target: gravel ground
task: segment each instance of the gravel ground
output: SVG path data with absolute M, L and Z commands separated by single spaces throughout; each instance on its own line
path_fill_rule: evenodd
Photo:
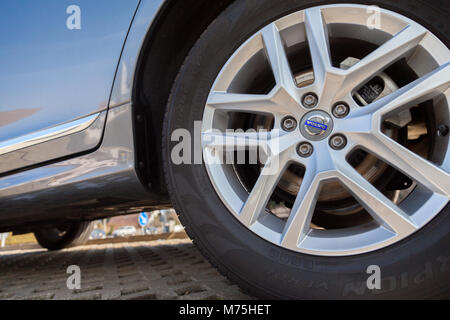
M 194 300 L 209 299 L 229 300 L 234 299 L 252 299 L 218 273 L 201 255 L 189 239 L 174 239 L 167 240 L 97 244 L 93 244 L 67 249 L 57 252 L 48 252 L 35 246 L 24 246 L 11 251 L 0 251 L 0 299 L 163 299 L 190 299 Z M 66 269 L 71 265 L 79 265 L 81 272 L 81 289 L 68 290 L 66 283 L 69 276 Z

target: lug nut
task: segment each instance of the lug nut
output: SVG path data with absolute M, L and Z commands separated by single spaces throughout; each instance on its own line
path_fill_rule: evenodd
M 449 127 L 446 125 L 440 125 L 438 128 L 438 136 L 445 137 L 449 132 Z
M 311 156 L 313 152 L 313 147 L 310 143 L 306 142 L 305 142 L 298 144 L 297 151 L 298 155 L 305 158 Z
M 344 135 L 339 134 L 335 134 L 337 135 L 334 135 L 330 138 L 329 143 L 330 147 L 335 150 L 339 150 L 343 149 L 346 145 L 347 144 L 347 140 Z
M 281 126 L 284 131 L 291 131 L 295 130 L 297 126 L 297 122 L 295 118 L 288 116 L 289 117 L 285 117 L 281 122 Z
M 317 96 L 313 93 L 308 93 L 304 95 L 302 101 L 303 106 L 307 108 L 312 108 L 316 106 L 318 102 L 318 100 Z
M 349 108 L 347 104 L 346 103 L 340 102 L 333 107 L 332 114 L 337 118 L 342 118 L 348 115 L 349 112 Z

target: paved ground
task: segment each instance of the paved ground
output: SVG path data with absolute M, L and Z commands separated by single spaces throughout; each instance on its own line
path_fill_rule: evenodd
M 145 242 L 131 242 L 88 245 L 64 250 L 59 252 L 49 252 L 28 246 L 19 250 L 0 252 L 0 299 L 226 299 L 251 299 L 236 286 L 222 276 L 205 260 L 188 239 L 164 240 Z M 67 290 L 66 281 L 69 276 L 66 272 L 69 265 L 78 265 L 81 270 L 81 290 Z

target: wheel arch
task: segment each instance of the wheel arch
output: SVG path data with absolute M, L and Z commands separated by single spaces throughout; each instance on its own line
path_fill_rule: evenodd
M 196 41 L 207 27 L 233 0 L 221 0 L 217 1 L 201 0 L 166 0 L 160 7 L 158 12 L 149 27 L 139 53 L 136 64 L 131 92 L 131 98 L 133 105 L 133 116 L 138 175 L 143 183 L 153 191 L 162 194 L 167 193 L 162 171 L 162 153 L 154 150 L 161 150 L 162 126 L 165 109 L 174 80 L 183 62 Z

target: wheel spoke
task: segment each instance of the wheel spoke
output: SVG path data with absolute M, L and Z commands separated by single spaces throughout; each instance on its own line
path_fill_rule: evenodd
M 445 91 L 450 87 L 450 63 L 448 63 L 443 65 L 426 75 L 403 87 L 393 93 L 362 108 L 357 109 L 348 116 L 353 118 L 365 115 L 377 113 L 376 117 L 382 116 L 394 111 L 398 112 L 428 100 Z
M 297 247 L 298 243 L 305 237 L 310 229 L 310 224 L 319 192 L 319 187 L 320 181 L 316 177 L 316 162 L 315 157 L 311 157 L 306 165 L 306 170 L 290 215 L 283 230 L 281 244 L 286 247 L 293 248 Z
M 321 88 L 324 84 L 327 72 L 331 69 L 331 64 L 329 42 L 327 28 L 323 19 L 322 13 L 320 8 L 313 8 L 305 10 L 305 25 L 311 56 L 316 84 Z
M 297 110 L 296 105 L 292 103 L 292 98 L 282 90 L 278 90 L 278 91 L 268 95 L 258 94 L 243 94 L 220 92 L 215 91 L 211 92 L 208 98 L 207 105 L 214 108 L 215 110 L 227 112 L 244 112 L 256 114 L 270 114 L 274 116 L 278 123 L 283 116 L 295 114 Z
M 281 154 L 294 146 L 298 142 L 292 134 L 282 134 L 279 130 L 265 131 L 238 131 L 222 132 L 214 130 L 212 131 L 202 132 L 202 147 L 224 151 L 246 150 L 246 149 L 259 147 L 264 154 L 268 157 L 281 157 Z
M 203 148 L 209 148 L 232 151 L 231 150 L 253 147 L 266 147 L 268 143 L 271 138 L 271 133 L 262 131 L 254 132 L 240 132 L 238 131 L 230 132 L 209 131 L 202 133 L 202 142 Z
M 370 134 L 360 133 L 351 135 L 353 140 L 378 157 L 411 178 L 431 191 L 445 196 L 450 197 L 450 175 L 446 172 L 431 162 L 421 157 L 383 134 L 378 134 L 374 136 Z
M 265 210 L 265 208 L 287 165 L 291 156 L 290 150 L 286 150 L 279 155 L 281 156 L 273 156 L 268 159 L 259 177 L 248 198 L 241 209 L 239 216 L 239 220 L 246 226 L 251 226 Z
M 264 28 L 261 32 L 267 54 L 275 79 L 277 85 L 275 89 L 277 92 L 280 88 L 284 90 L 296 101 L 298 101 L 297 87 L 294 82 L 294 78 L 286 54 L 280 34 L 275 24 L 270 24 Z
M 399 235 L 408 234 L 415 231 L 417 227 L 411 220 L 406 213 L 385 196 L 369 182 L 364 178 L 352 167 L 346 163 L 341 163 L 338 167 L 340 180 L 360 203 L 379 224 L 389 228 L 392 231 Z
M 416 48 L 427 32 L 423 27 L 410 25 L 404 29 L 378 48 L 345 72 L 346 73 L 344 85 L 341 89 L 344 92 L 350 92 L 358 86 L 363 84 L 377 74 L 381 72 L 386 68 L 397 61 L 415 48 Z
M 226 111 L 245 112 L 254 113 L 260 113 L 273 114 L 276 109 L 276 103 L 272 100 L 270 96 L 266 95 L 248 94 L 241 94 L 222 92 L 211 92 L 208 98 L 207 104 L 213 107 L 217 110 Z

